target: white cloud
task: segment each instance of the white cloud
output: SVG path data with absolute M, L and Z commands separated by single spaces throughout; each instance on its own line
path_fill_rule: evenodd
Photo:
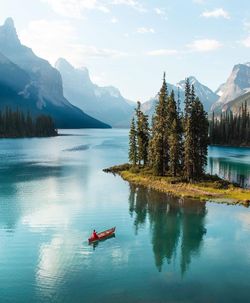
M 193 0 L 194 3 L 199 4 L 204 4 L 206 0 Z
M 116 17 L 112 17 L 114 18 L 111 18 L 110 22 L 114 24 L 117 23 L 118 23 L 118 19 Z
M 48 4 L 52 9 L 55 12 L 60 15 L 65 17 L 78 18 L 82 18 L 87 10 L 99 10 L 105 13 L 109 13 L 109 9 L 105 6 L 98 1 L 100 0 L 39 0 L 41 1 Z
M 161 8 L 154 8 L 154 12 L 158 15 L 164 18 L 165 19 L 167 19 L 166 13 L 165 9 Z
M 137 10 L 138 11 L 143 13 L 147 11 L 142 5 L 142 4 L 135 0 L 113 0 L 112 3 L 114 5 L 126 5 L 131 7 Z
M 40 20 L 37 20 L 30 22 L 27 29 L 21 31 L 20 36 L 22 43 L 27 45 L 32 48 L 37 55 L 50 61 L 52 64 L 56 61 L 58 57 L 63 57 L 67 59 L 77 66 L 85 64 L 85 59 L 92 57 L 98 57 L 113 58 L 127 55 L 126 53 L 118 50 L 106 48 L 100 48 L 90 45 L 80 44 L 78 41 L 78 36 L 74 27 L 67 21 L 50 21 L 44 19 Z
M 222 45 L 219 41 L 212 39 L 199 39 L 201 40 L 196 40 L 191 43 L 186 46 L 192 51 L 199 52 L 206 52 L 213 51 L 218 49 L 223 46 Z
M 244 39 L 239 42 L 244 46 L 248 48 L 250 48 L 250 21 L 246 20 L 244 20 L 243 23 L 244 29 L 248 34 L 248 36 Z
M 250 21 L 244 20 L 243 22 L 244 30 L 247 30 L 245 31 L 250 32 Z
M 220 18 L 230 19 L 230 17 L 229 13 L 222 8 L 220 8 L 210 11 L 206 11 L 201 14 L 202 17 L 209 18 L 218 18 L 222 17 Z
M 140 34 L 153 33 L 155 33 L 155 30 L 152 28 L 141 27 L 137 28 L 136 32 Z
M 178 51 L 173 49 L 157 49 L 159 50 L 154 50 L 147 52 L 147 55 L 152 56 L 166 56 L 178 54 Z
M 248 36 L 248 37 L 241 41 L 241 42 L 243 45 L 244 46 L 248 48 L 250 48 L 250 36 Z

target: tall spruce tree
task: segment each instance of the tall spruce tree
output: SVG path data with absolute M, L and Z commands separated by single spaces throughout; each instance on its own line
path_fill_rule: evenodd
M 137 142 L 137 135 L 136 133 L 135 120 L 133 116 L 131 123 L 129 135 L 129 159 L 130 163 L 134 166 L 136 166 L 138 159 Z
M 203 105 L 199 99 L 200 98 L 195 98 L 192 104 L 192 114 L 191 118 L 192 118 L 194 145 L 193 150 L 193 178 L 199 179 L 204 174 L 207 163 L 207 159 L 208 137 L 208 123 L 207 114 L 204 110 Z
M 167 102 L 167 125 L 168 135 L 169 157 L 169 171 L 171 175 L 176 176 L 178 171 L 179 171 L 181 162 L 181 132 L 179 124 L 179 120 L 178 109 L 175 98 L 174 91 L 172 90 Z
M 148 116 L 144 114 L 141 110 L 141 103 L 137 102 L 136 116 L 137 120 L 137 127 L 136 132 L 137 136 L 138 154 L 138 158 L 139 164 L 140 166 L 143 162 L 143 165 L 145 165 L 148 163 L 148 156 L 149 136 L 150 138 L 149 129 Z
M 152 137 L 150 143 L 150 160 L 151 166 L 155 175 L 159 175 L 161 176 L 165 175 L 168 169 L 169 161 L 168 135 L 167 124 L 167 108 L 166 110 L 168 94 L 167 87 L 165 78 L 165 74 L 164 72 L 163 83 L 161 89 L 159 93 L 159 99 L 156 108 L 152 123 Z
M 188 77 L 186 80 L 185 87 L 185 99 L 184 104 L 185 102 L 184 123 L 184 176 L 190 181 L 193 179 L 194 175 L 194 171 L 193 167 L 194 163 L 194 152 L 195 148 L 193 122 L 194 122 L 193 109 L 192 111 L 193 104 L 192 104 L 194 97 L 194 89 L 191 90 L 191 89 Z

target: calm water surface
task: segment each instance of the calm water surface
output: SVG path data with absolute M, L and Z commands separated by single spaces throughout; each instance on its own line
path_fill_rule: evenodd
M 127 130 L 68 130 L 63 132 L 71 135 L 53 138 L 4 140 L 0 142 L 0 302 L 120 302 L 250 302 L 250 210 L 241 206 L 229 206 L 172 198 L 166 195 L 130 185 L 120 178 L 102 172 L 102 168 L 127 161 Z M 248 186 L 250 185 L 250 149 L 212 147 L 210 151 L 208 170 Z M 89 246 L 86 240 L 94 227 L 100 231 L 113 226 L 117 227 L 116 237 L 100 243 L 95 247 Z

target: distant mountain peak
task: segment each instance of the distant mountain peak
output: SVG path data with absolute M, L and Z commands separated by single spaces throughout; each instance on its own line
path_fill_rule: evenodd
M 74 69 L 74 68 L 66 59 L 62 58 L 58 58 L 55 64 L 55 66 L 59 66 L 59 65 L 64 68 L 70 69 Z
M 76 70 L 76 68 L 68 61 L 64 58 L 58 58 L 55 64 L 55 67 L 59 70 L 61 68 L 71 71 Z M 89 75 L 89 72 L 87 68 L 83 66 L 78 69 L 79 70 L 83 72 L 88 75 Z
M 237 64 L 233 67 L 232 71 L 225 84 L 220 87 L 218 92 L 217 92 L 220 96 L 219 100 L 212 106 L 212 111 L 220 111 L 222 107 L 226 104 L 239 97 L 249 92 L 250 90 L 250 64 L 248 61 L 247 63 L 243 63 Z
M 196 78 L 196 77 L 191 75 L 191 76 L 188 77 L 188 78 L 190 82 L 199 82 Z
M 64 93 L 67 99 L 80 108 L 92 116 L 116 127 L 128 127 L 133 111 L 134 104 L 130 104 L 130 101 L 124 98 L 116 87 L 112 86 L 99 86 L 91 81 L 88 69 L 84 67 L 77 68 L 71 65 L 67 60 L 61 58 L 56 61 L 55 66 L 61 74 L 63 82 Z
M 18 37 L 16 29 L 14 23 L 13 19 L 10 17 L 8 18 L 7 18 L 2 26 L 0 26 L 0 36 L 1 40 L 4 39 L 5 43 L 15 43 L 20 44 L 20 41 Z
M 185 79 L 178 82 L 176 86 L 182 88 L 186 87 L 185 86 L 186 79 L 189 79 L 189 81 L 191 85 L 197 83 L 201 84 L 200 83 L 197 79 L 196 77 L 191 75 L 192 76 L 190 76 Z
M 15 28 L 14 21 L 11 17 L 9 17 L 5 20 L 4 25 L 5 27 L 14 28 Z
M 70 62 L 63 58 L 59 58 L 56 62 L 55 64 L 55 68 L 62 73 L 65 74 L 65 73 L 69 75 L 70 78 L 72 74 L 78 74 L 78 84 L 79 86 L 86 85 L 92 85 L 90 78 L 88 69 L 86 67 L 82 67 L 78 69 L 73 66 Z

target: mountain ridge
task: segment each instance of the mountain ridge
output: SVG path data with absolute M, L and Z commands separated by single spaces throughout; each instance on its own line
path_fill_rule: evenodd
M 227 81 L 218 88 L 218 92 L 220 93 L 220 97 L 217 102 L 214 103 L 211 109 L 211 111 L 219 112 L 224 108 L 225 110 L 226 104 L 247 93 L 250 91 L 250 62 L 245 62 L 247 63 L 241 63 L 234 65 L 232 71 L 227 79 Z M 230 106 L 226 108 L 230 109 Z
M 76 68 L 63 58 L 59 58 L 56 63 L 55 66 L 62 75 L 64 92 L 67 99 L 92 116 L 105 122 L 112 125 L 114 127 L 128 127 L 133 113 L 133 107 L 129 103 L 130 101 L 124 98 L 116 87 L 112 86 L 99 86 L 93 83 L 90 78 L 89 72 L 87 68 Z
M 0 71 L 1 87 L 4 93 L 0 101 L 1 109 L 3 105 L 18 106 L 25 109 L 29 108 L 33 114 L 43 113 L 50 114 L 55 121 L 57 127 L 64 128 L 98 127 L 103 128 L 108 128 L 110 126 L 88 115 L 69 102 L 64 96 L 61 76 L 59 72 L 49 64 L 47 60 L 37 57 L 31 49 L 21 44 L 15 28 L 13 18 L 8 18 L 0 28 L 0 63 L 1 67 Z M 14 84 L 11 78 L 14 77 L 13 70 L 15 70 L 17 75 L 22 73 Z M 7 75 L 12 73 L 12 77 Z

